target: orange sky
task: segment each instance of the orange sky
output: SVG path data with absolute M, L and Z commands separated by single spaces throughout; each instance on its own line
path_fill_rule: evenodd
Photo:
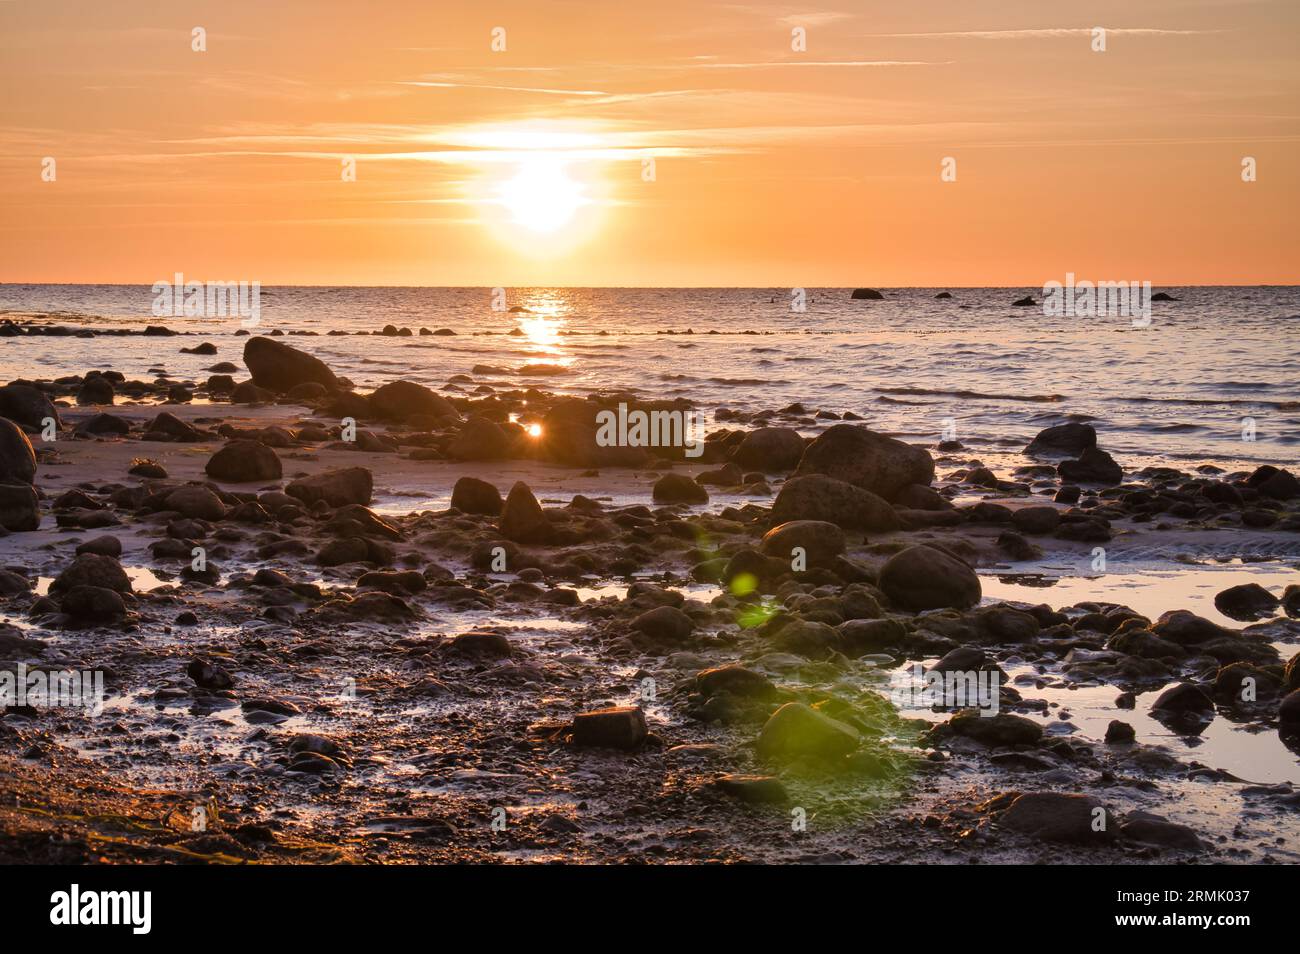
M 1300 283 L 1300 97 L 1300 4 L 1292 0 L 1157 0 L 1081 3 L 933 1 L 921 3 L 520 2 L 101 2 L 0 0 L 0 282 L 152 282 L 182 271 L 188 278 L 312 284 L 515 285 L 1038 285 L 1072 271 L 1081 278 L 1179 283 Z M 569 185 L 582 200 L 569 223 L 548 234 L 520 224 L 535 203 L 563 205 Z M 1256 157 L 1259 181 L 1241 181 L 1242 156 Z M 1107 27 L 1106 52 L 1092 52 L 1091 27 Z M 943 157 L 956 158 L 957 181 L 940 181 Z M 356 182 L 342 179 L 342 156 L 356 157 Z M 206 52 L 190 49 L 194 26 L 206 29 Z M 806 52 L 792 50 L 792 28 L 806 30 Z M 42 158 L 54 157 L 56 181 L 42 181 Z M 492 50 L 492 28 L 505 28 L 505 51 Z

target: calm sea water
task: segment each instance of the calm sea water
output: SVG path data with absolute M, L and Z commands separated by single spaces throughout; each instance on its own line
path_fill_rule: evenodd
M 814 410 L 855 411 L 876 429 L 918 442 L 938 440 L 947 420 L 973 455 L 1009 464 L 1038 429 L 1069 419 L 1093 421 L 1105 447 L 1126 465 L 1212 461 L 1233 466 L 1267 462 L 1296 467 L 1300 428 L 1300 287 L 1197 287 L 1164 289 L 1182 300 L 1154 305 L 1151 326 L 1135 329 L 1128 318 L 1047 318 L 1039 308 L 1012 308 L 1011 302 L 1040 288 L 952 288 L 953 300 L 935 300 L 936 288 L 887 289 L 885 302 L 850 301 L 848 289 L 809 289 L 806 312 L 792 311 L 790 289 L 622 289 L 540 288 L 507 290 L 507 305 L 528 307 L 529 313 L 494 312 L 490 288 L 271 287 L 261 291 L 261 322 L 255 333 L 306 331 L 320 336 L 287 340 L 314 353 L 365 389 L 402 376 L 440 389 L 452 375 L 466 374 L 497 387 L 535 387 L 583 394 L 601 388 L 629 389 L 654 398 L 684 397 L 705 408 L 776 409 L 797 401 Z M 202 335 L 220 348 L 216 358 L 179 354 L 180 346 L 198 343 L 176 338 L 0 338 L 0 380 L 57 376 L 110 367 L 137 378 L 160 366 L 176 379 L 203 379 L 214 361 L 241 361 L 238 319 L 154 318 L 149 286 L 0 285 L 0 315 L 65 325 L 136 327 L 158 323 Z M 330 330 L 373 331 L 387 324 L 414 329 L 416 337 L 326 336 Z M 455 337 L 418 337 L 420 327 L 454 329 Z M 1255 441 L 1243 441 L 1243 418 L 1254 420 Z M 540 363 L 559 374 L 523 374 Z

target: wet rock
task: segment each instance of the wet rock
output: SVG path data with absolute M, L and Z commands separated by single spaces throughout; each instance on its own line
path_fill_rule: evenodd
M 1281 501 L 1290 500 L 1300 496 L 1300 481 L 1288 471 L 1277 468 L 1271 465 L 1263 465 L 1253 472 L 1247 480 L 1248 486 L 1252 487 L 1265 497 Z
M 839 424 L 829 428 L 808 445 L 796 471 L 797 476 L 820 474 L 842 480 L 885 498 L 890 498 L 908 484 L 930 485 L 934 477 L 934 463 L 927 451 L 876 433 L 859 425 Z
M 0 526 L 4 531 L 15 532 L 33 531 L 38 529 L 40 524 L 39 502 L 36 492 L 32 486 L 26 483 L 0 483 Z
M 1298 652 L 1287 662 L 1284 669 L 1283 684 L 1284 688 L 1289 691 L 1294 691 L 1300 689 L 1300 652 Z
M 199 485 L 186 485 L 171 491 L 164 500 L 165 509 L 179 512 L 182 516 L 218 522 L 226 516 L 226 508 L 220 497 L 207 487 Z
M 460 417 L 451 403 L 428 388 L 413 382 L 399 380 L 380 387 L 369 396 L 369 403 L 373 413 L 383 418 L 393 420 L 405 420 L 414 416 L 428 416 L 439 419 Z
M 230 391 L 229 399 L 232 404 L 266 404 L 273 403 L 276 399 L 278 393 L 268 388 L 261 387 L 249 381 L 236 384 Z
M 551 538 L 552 530 L 549 519 L 529 487 L 523 481 L 517 481 L 512 487 L 503 506 L 500 524 L 501 533 L 509 540 L 519 543 L 545 543 Z
M 737 664 L 731 664 L 700 671 L 695 675 L 695 687 L 706 697 L 723 694 L 758 700 L 768 700 L 776 696 L 776 687 L 765 675 Z
M 365 573 L 357 582 L 357 587 L 375 589 L 395 595 L 414 595 L 426 589 L 428 584 L 423 574 L 414 570 L 405 571 L 376 571 Z
M 78 585 L 70 588 L 62 598 L 60 605 L 63 612 L 74 618 L 97 621 L 108 621 L 121 618 L 126 615 L 126 606 L 120 593 L 112 589 L 98 586 Z
M 0 596 L 8 597 L 26 594 L 31 591 L 33 586 L 32 581 L 20 573 L 0 568 Z M 5 628 L 0 623 L 0 632 Z
M 109 413 L 101 413 L 88 418 L 77 425 L 75 429 L 77 434 L 102 435 L 124 435 L 129 434 L 131 427 L 129 421 L 121 416 Z
M 1218 638 L 1234 638 L 1238 635 L 1230 630 L 1185 610 L 1177 610 L 1163 613 L 1152 628 L 1158 636 L 1181 646 L 1190 646 L 1202 643 Z
M 92 372 L 85 377 L 81 386 L 76 393 L 76 401 L 78 405 L 112 405 L 114 401 L 114 388 L 112 383 L 101 374 L 97 372 Z
M 304 352 L 266 337 L 256 336 L 248 338 L 243 350 L 243 359 L 250 372 L 253 385 L 278 393 L 284 393 L 305 382 L 317 382 L 332 392 L 340 388 L 340 383 L 333 373 L 322 361 Z
M 97 554 L 83 554 L 77 556 L 69 566 L 63 570 L 50 586 L 50 592 L 54 594 L 65 593 L 78 586 L 102 587 L 121 593 L 128 593 L 132 591 L 132 586 L 129 578 L 117 560 L 111 557 Z
M 491 483 L 469 476 L 458 478 L 453 488 L 450 506 L 465 513 L 492 516 L 500 515 L 503 508 L 503 501 L 499 490 Z
M 659 606 L 637 616 L 630 624 L 633 629 L 657 641 L 673 643 L 679 643 L 688 639 L 694 629 L 694 622 L 681 610 L 671 606 Z
M 877 290 L 869 288 L 856 288 L 851 294 L 851 300 L 884 300 L 884 295 Z
M 1215 698 L 1233 705 L 1277 697 L 1282 689 L 1282 681 L 1273 672 L 1242 662 L 1234 662 L 1220 668 L 1215 677 L 1213 692 Z
M 953 733 L 974 740 L 988 746 L 1038 745 L 1043 736 L 1043 729 L 1040 724 L 1028 718 L 1010 713 L 999 712 L 991 715 L 975 710 L 964 710 L 954 715 L 945 726 Z
M 840 651 L 843 646 L 843 637 L 836 629 L 824 622 L 800 619 L 793 619 L 778 629 L 772 639 L 772 646 L 780 651 L 792 653 L 814 659 L 822 659 L 834 652 Z
M 1097 446 L 1097 437 L 1095 429 L 1090 424 L 1076 423 L 1072 422 L 1047 428 L 1039 432 L 1033 440 L 1025 449 L 1025 453 L 1031 455 L 1050 454 L 1079 454 Z
M 374 623 L 403 623 L 415 619 L 415 613 L 405 601 L 390 594 L 378 591 L 369 591 L 360 594 L 351 600 L 343 599 L 332 600 L 322 605 L 317 612 L 325 619 L 342 619 Z
M 716 779 L 713 784 L 722 792 L 741 801 L 754 804 L 779 804 L 787 802 L 789 797 L 785 787 L 779 779 L 773 776 L 736 774 L 727 774 Z
M 122 546 L 119 539 L 110 535 L 104 535 L 82 543 L 77 546 L 75 551 L 76 555 L 87 554 L 96 554 L 116 558 L 120 558 L 122 551 Z
M 1058 466 L 1058 472 L 1063 479 L 1081 483 L 1110 484 L 1119 484 L 1123 478 L 1122 469 L 1109 454 L 1096 448 L 1090 448 L 1083 451 L 1077 460 L 1062 461 Z
M 650 457 L 645 447 L 620 446 L 597 440 L 601 429 L 596 416 L 607 409 L 593 401 L 572 398 L 555 401 L 542 420 L 542 433 L 538 442 L 539 449 L 549 460 L 575 467 L 638 466 Z
M 187 666 L 186 673 L 199 687 L 210 690 L 219 691 L 230 689 L 236 684 L 236 678 L 223 667 L 216 665 L 201 657 L 195 657 Z
M 1195 713 L 1200 714 L 1214 714 L 1214 703 L 1209 694 L 1199 686 L 1184 682 L 1175 685 L 1161 693 L 1152 705 L 1153 713 L 1158 711 L 1175 714 Z
M 837 627 L 841 637 L 841 651 L 853 656 L 876 652 L 901 646 L 907 636 L 907 630 L 900 621 L 893 619 L 850 619 Z
M 1141 811 L 1136 811 L 1127 814 L 1119 830 L 1120 835 L 1125 839 L 1146 844 L 1191 851 L 1205 851 L 1207 846 L 1191 827 L 1171 822 L 1153 814 Z
M 790 702 L 780 707 L 766 722 L 759 735 L 756 748 L 760 757 L 780 761 L 790 761 L 803 758 L 818 759 L 831 759 L 842 758 L 857 748 L 862 740 L 858 730 L 802 703 Z
M 1278 715 L 1279 721 L 1284 730 L 1294 731 L 1300 727 L 1300 690 L 1295 690 L 1284 697 L 1279 706 Z
M 1130 725 L 1118 720 L 1112 720 L 1108 725 L 1104 739 L 1107 744 L 1123 744 L 1135 742 L 1136 737 L 1135 729 Z
M 797 466 L 804 453 L 806 442 L 798 432 L 790 428 L 765 427 L 748 432 L 734 452 L 733 461 L 741 467 L 768 473 L 789 471 Z
M 902 523 L 893 508 L 881 496 L 842 480 L 819 474 L 793 477 L 784 483 L 773 504 L 772 519 L 777 524 L 800 520 L 813 520 L 829 522 L 845 528 L 885 532 L 899 529 Z
M 473 631 L 456 635 L 448 645 L 448 650 L 457 655 L 477 657 L 505 658 L 513 655 L 513 648 L 508 637 L 498 632 L 482 631 Z
M 474 417 L 469 419 L 447 449 L 448 456 L 453 460 L 480 461 L 501 460 L 510 456 L 514 440 L 496 422 L 480 417 Z
M 370 504 L 373 491 L 373 478 L 369 469 L 364 467 L 353 467 L 328 471 L 291 481 L 284 490 L 288 495 L 309 505 L 322 500 L 332 507 L 340 507 L 350 504 Z
M 1281 604 L 1280 600 L 1266 589 L 1257 583 L 1248 583 L 1228 588 L 1218 593 L 1214 600 L 1215 607 L 1227 617 L 1240 621 L 1252 621 L 1273 615 Z
M 653 486 L 652 494 L 654 502 L 669 504 L 677 503 L 694 504 L 708 503 L 709 497 L 707 490 L 693 479 L 681 474 L 669 473 L 659 478 Z
M 346 538 L 333 540 L 324 545 L 317 553 L 315 559 L 318 564 L 323 567 L 334 567 L 356 562 L 369 562 L 371 557 L 371 549 L 368 542 L 361 538 Z
M 578 714 L 574 719 L 572 726 L 572 740 L 576 745 L 614 748 L 628 750 L 638 747 L 645 741 L 648 731 L 643 711 L 637 706 L 620 706 Z
M 880 571 L 879 586 L 895 605 L 913 611 L 950 607 L 968 608 L 977 604 L 982 594 L 979 578 L 968 565 L 948 554 L 932 547 L 922 545 L 910 547 L 891 557 Z
M 907 509 L 937 512 L 951 510 L 953 505 L 947 498 L 937 492 L 931 487 L 919 484 L 908 484 L 903 487 L 893 496 L 892 501 L 896 506 Z
M 1048 506 L 1032 506 L 1014 510 L 1011 514 L 1011 521 L 1013 526 L 1022 533 L 1034 535 L 1039 535 L 1052 533 L 1057 530 L 1060 522 L 1060 514 L 1056 508 Z
M 24 431 L 10 420 L 0 417 L 0 483 L 9 484 L 32 484 L 35 478 L 37 465 L 33 446 Z
M 141 458 L 135 458 L 128 469 L 128 474 L 148 479 L 166 479 L 169 475 L 165 468 L 153 460 Z
M 230 482 L 260 482 L 280 479 L 282 475 L 282 465 L 279 457 L 272 448 L 256 440 L 234 440 L 216 452 L 206 464 L 205 471 L 211 479 Z
M 1148 659 L 1179 658 L 1186 655 L 1186 651 L 1176 643 L 1158 637 L 1149 631 L 1141 629 L 1130 629 L 1112 636 L 1106 643 L 1106 648 L 1128 655 L 1136 656 Z
M 1019 795 L 998 819 L 1001 825 L 1039 840 L 1078 843 L 1106 843 L 1115 839 L 1117 827 L 1114 816 L 1095 798 L 1089 795 L 1052 792 L 1039 792 Z
M 31 431 L 40 431 L 44 428 L 46 419 L 52 419 L 57 430 L 62 424 L 57 410 L 44 392 L 27 385 L 12 383 L 0 388 L 0 417 L 7 418 L 22 427 Z
M 762 539 L 761 548 L 766 555 L 785 560 L 792 560 L 794 548 L 802 548 L 807 566 L 825 566 L 845 551 L 844 533 L 833 523 L 814 520 L 795 520 L 782 523 L 768 531 Z
M 186 443 L 195 443 L 205 439 L 205 435 L 188 423 L 168 412 L 161 412 L 145 424 L 142 440 L 166 441 Z

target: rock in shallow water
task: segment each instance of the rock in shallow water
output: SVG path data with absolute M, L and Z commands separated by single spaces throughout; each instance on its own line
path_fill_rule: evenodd
M 772 519 L 777 524 L 798 520 L 818 520 L 833 523 L 843 528 L 885 532 L 900 529 L 901 523 L 898 514 L 881 496 L 842 480 L 819 474 L 793 477 L 783 484 L 773 504 Z
M 373 478 L 369 469 L 364 467 L 353 467 L 328 471 L 292 481 L 284 490 L 288 495 L 307 504 L 313 504 L 322 500 L 332 507 L 340 507 L 350 504 L 370 504 L 373 491 Z
M 828 428 L 807 447 L 796 472 L 798 476 L 821 474 L 845 481 L 888 499 L 908 484 L 930 485 L 934 477 L 934 461 L 926 450 L 883 436 L 858 425 L 840 424 Z
M 472 477 L 465 476 L 458 479 L 453 488 L 450 506 L 465 513 L 492 516 L 500 515 L 503 508 L 503 501 L 499 490 L 491 483 Z
M 638 747 L 647 737 L 648 731 L 643 711 L 636 706 L 622 706 L 587 712 L 575 716 L 572 725 L 572 740 L 576 745 L 614 748 L 628 750 Z
M 1096 842 L 1100 844 L 1112 841 L 1116 835 L 1115 817 L 1097 799 L 1089 795 L 1052 792 L 1025 793 L 1016 798 L 998 820 L 1001 825 L 1040 840 L 1080 843 Z
M 333 391 L 339 389 L 339 382 L 333 373 L 323 362 L 311 355 L 266 337 L 257 336 L 249 338 L 244 347 L 243 360 L 248 367 L 255 386 L 279 393 L 287 392 L 299 384 L 314 381 Z
M 277 480 L 282 476 L 281 460 L 272 448 L 258 441 L 241 439 L 230 442 L 212 456 L 205 467 L 206 474 L 215 480 L 234 482 L 247 482 Z
M 35 478 L 37 465 L 33 446 L 23 430 L 7 418 L 0 418 L 0 483 L 13 484 L 32 484 Z
M 653 487 L 652 494 L 654 502 L 670 504 L 675 503 L 698 504 L 707 503 L 709 499 L 708 491 L 693 479 L 681 474 L 670 473 L 658 478 Z
M 967 564 L 944 552 L 932 547 L 922 545 L 911 547 L 896 554 L 887 561 L 881 571 L 879 585 L 894 604 L 905 609 L 916 611 L 949 607 L 968 608 L 979 603 L 982 593 L 978 576 Z
M 790 702 L 780 707 L 768 720 L 761 731 L 757 743 L 758 755 L 783 762 L 802 758 L 833 759 L 844 756 L 857 749 L 862 739 L 857 729 L 830 717 L 802 703 Z

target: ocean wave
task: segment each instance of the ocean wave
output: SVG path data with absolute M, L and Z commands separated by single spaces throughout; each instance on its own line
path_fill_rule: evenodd
M 1058 394 L 1042 395 L 1019 395 L 988 393 L 970 390 L 947 390 L 910 387 L 888 388 L 881 387 L 874 389 L 880 393 L 925 396 L 948 397 L 975 400 L 1000 400 L 1042 403 L 1056 403 L 1064 400 L 1063 396 Z

